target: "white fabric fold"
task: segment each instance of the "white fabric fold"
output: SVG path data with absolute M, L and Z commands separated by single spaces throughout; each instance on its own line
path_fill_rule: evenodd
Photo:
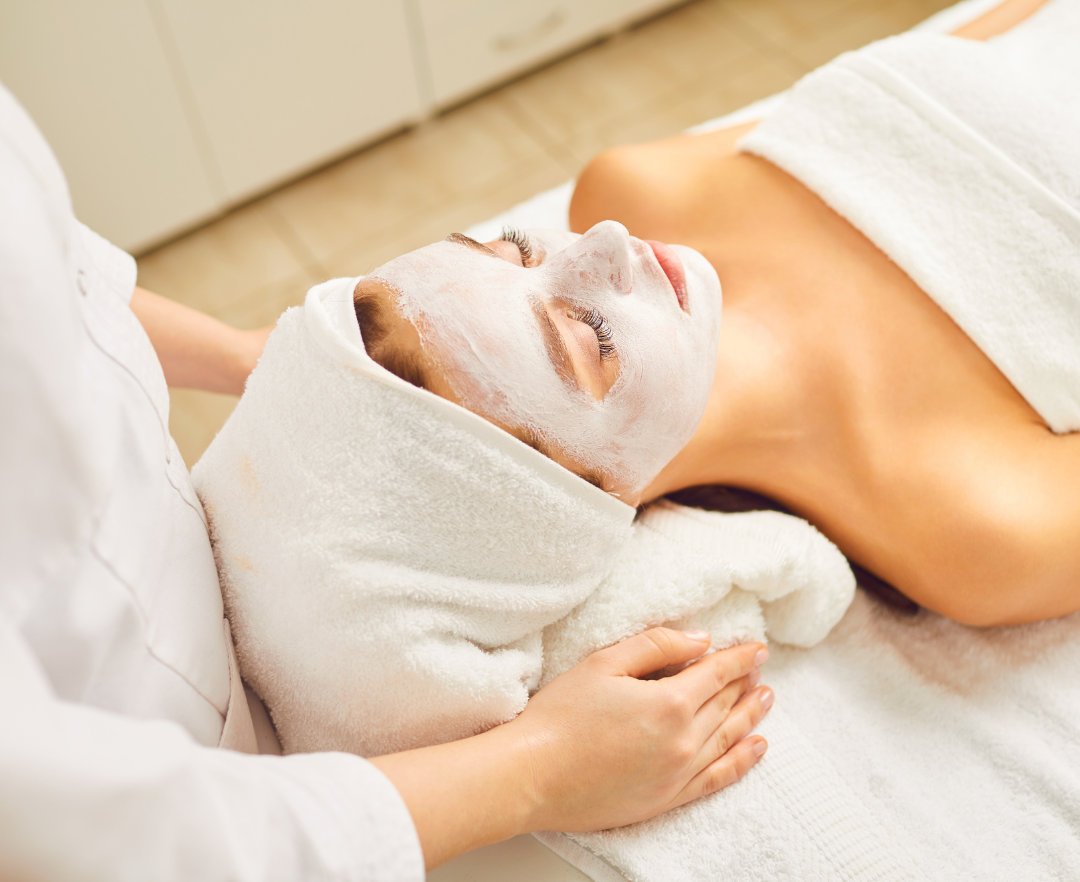
M 854 597 L 855 580 L 848 564 L 837 548 L 804 520 L 772 511 L 724 514 L 689 508 L 664 500 L 650 505 L 635 522 L 633 536 L 603 582 L 577 609 L 544 630 L 544 685 L 591 653 L 656 625 L 709 631 L 713 649 L 768 639 L 806 648 L 821 642 L 843 615 Z

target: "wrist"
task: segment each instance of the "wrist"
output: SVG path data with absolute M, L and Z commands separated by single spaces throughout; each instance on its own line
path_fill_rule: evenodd
M 505 796 L 504 815 L 507 829 L 501 839 L 548 829 L 544 821 L 546 804 L 541 761 L 539 757 L 540 747 L 535 736 L 518 717 L 491 730 L 480 737 L 489 737 L 491 743 L 483 746 L 499 758 L 501 786 Z
M 467 851 L 542 828 L 539 795 L 533 773 L 533 750 L 526 729 L 509 722 L 479 735 L 453 742 L 375 758 L 371 760 L 392 782 L 410 811 L 429 869 Z

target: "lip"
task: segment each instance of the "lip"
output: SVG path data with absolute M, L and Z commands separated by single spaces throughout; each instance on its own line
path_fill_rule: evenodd
M 681 309 L 687 312 L 687 293 L 685 269 L 681 260 L 674 250 L 669 246 L 658 240 L 642 240 L 649 246 L 673 289 Z

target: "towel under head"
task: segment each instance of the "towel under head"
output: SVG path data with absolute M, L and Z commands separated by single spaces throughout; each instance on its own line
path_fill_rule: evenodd
M 635 511 L 467 410 L 396 378 L 366 355 L 351 299 L 357 279 L 337 279 L 311 289 L 303 308 L 289 309 L 276 328 L 237 408 L 192 473 L 209 515 L 228 610 L 245 676 L 270 708 L 285 750 L 347 749 L 368 756 L 461 738 L 506 720 L 520 712 L 541 674 L 541 630 L 580 603 L 598 584 L 630 536 Z

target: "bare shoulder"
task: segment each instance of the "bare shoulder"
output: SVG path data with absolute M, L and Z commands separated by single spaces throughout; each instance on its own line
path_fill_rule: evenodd
M 942 439 L 930 475 L 924 474 L 923 496 L 892 520 L 897 536 L 906 535 L 909 541 L 897 542 L 895 535 L 887 550 L 892 566 L 903 572 L 897 583 L 919 603 L 957 621 L 976 626 L 1008 625 L 1054 618 L 1080 609 L 1080 434 L 1054 435 L 1044 428 L 1031 425 L 1014 432 L 965 433 L 963 438 Z
M 612 219 L 620 221 L 633 231 L 644 222 L 653 224 L 667 213 L 678 214 L 685 205 L 686 197 L 696 189 L 695 182 L 716 160 L 734 155 L 738 141 L 758 124 L 754 122 L 700 135 L 683 135 L 652 142 L 619 146 L 603 151 L 588 163 L 578 178 L 570 208 L 571 230 L 582 232 L 601 220 Z

